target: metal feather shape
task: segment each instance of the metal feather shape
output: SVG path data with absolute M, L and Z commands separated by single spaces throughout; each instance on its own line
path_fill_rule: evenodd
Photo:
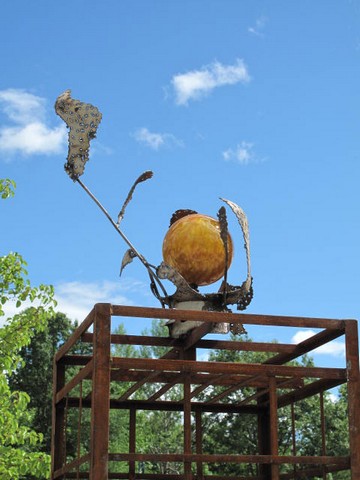
M 143 182 L 153 177 L 153 172 L 151 171 L 145 171 L 139 176 L 132 186 L 120 211 L 118 215 L 117 224 L 119 226 L 125 214 L 125 210 L 127 206 L 131 200 L 136 187 L 139 183 Z
M 129 248 L 125 253 L 123 257 L 120 270 L 120 274 L 119 275 L 121 276 L 123 270 L 127 265 L 131 263 L 136 256 L 137 256 L 133 249 Z
M 65 170 L 72 180 L 76 180 L 84 173 L 85 165 L 89 158 L 90 141 L 96 136 L 96 132 L 102 118 L 101 112 L 95 106 L 71 98 L 71 90 L 67 90 L 57 98 L 55 105 L 55 111 L 64 121 L 69 129 L 68 138 L 68 151 L 67 162 L 65 165 Z

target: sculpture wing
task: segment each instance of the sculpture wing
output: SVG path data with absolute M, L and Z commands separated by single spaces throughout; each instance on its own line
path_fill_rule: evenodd
M 64 121 L 69 129 L 68 140 L 69 145 L 68 150 L 67 162 L 65 165 L 65 169 L 68 174 L 74 181 L 83 174 L 86 162 L 89 160 L 89 151 L 91 139 L 95 138 L 97 129 L 102 119 L 102 114 L 97 108 L 90 104 L 84 103 L 78 100 L 71 98 L 71 90 L 67 90 L 57 98 L 55 105 L 55 111 Z

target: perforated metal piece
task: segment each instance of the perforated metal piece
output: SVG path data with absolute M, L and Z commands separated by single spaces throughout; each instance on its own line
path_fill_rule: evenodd
M 57 98 L 55 105 L 55 111 L 65 122 L 69 130 L 69 134 L 68 139 L 69 143 L 67 161 L 65 165 L 65 170 L 72 179 L 75 180 L 84 173 L 85 165 L 89 158 L 90 141 L 96 136 L 96 132 L 102 118 L 101 112 L 94 106 L 71 98 L 71 90 L 67 90 Z

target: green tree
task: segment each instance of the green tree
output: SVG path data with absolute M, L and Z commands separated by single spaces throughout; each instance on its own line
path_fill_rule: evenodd
M 36 309 L 33 305 L 28 312 L 32 314 L 25 317 L 23 313 L 19 313 L 5 320 L 0 328 L 0 478 L 4 480 L 17 480 L 27 475 L 31 475 L 38 479 L 45 478 L 49 475 L 49 457 L 39 450 L 42 440 L 42 435 L 36 432 L 28 426 L 30 422 L 28 406 L 30 400 L 28 395 L 24 392 L 18 391 L 11 391 L 8 380 L 9 375 L 18 368 L 21 363 L 20 350 L 29 343 L 34 334 L 43 330 L 46 324 L 46 310 L 51 310 L 54 304 L 52 287 L 43 285 L 33 288 L 28 277 L 25 261 L 19 253 L 10 253 L 0 257 L 0 318 L 5 316 L 5 307 L 12 302 L 19 309 L 24 303 L 37 304 Z M 8 198 L 14 195 L 15 183 L 8 179 L 1 179 L 0 184 L 0 198 Z
M 70 319 L 63 313 L 56 313 L 48 316 L 47 322 L 45 328 L 41 331 L 37 333 L 35 331 L 29 344 L 25 345 L 19 352 L 22 360 L 20 367 L 10 376 L 9 383 L 11 390 L 20 390 L 25 392 L 29 395 L 30 399 L 29 407 L 32 413 L 31 427 L 38 432 L 42 433 L 44 439 L 42 449 L 49 454 L 51 450 L 52 399 L 52 376 L 53 358 L 56 352 L 59 348 L 69 337 L 73 332 L 75 328 Z M 26 310 L 23 317 L 30 321 L 32 313 L 31 310 Z

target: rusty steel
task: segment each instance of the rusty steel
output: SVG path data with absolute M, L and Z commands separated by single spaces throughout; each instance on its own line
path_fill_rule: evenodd
M 350 470 L 352 480 L 360 479 L 360 410 L 358 406 L 360 395 L 359 354 L 357 322 L 353 320 L 238 314 L 97 304 L 54 357 L 51 468 L 51 479 L 86 478 L 92 480 L 123 479 L 132 480 L 211 480 L 213 476 L 205 474 L 205 464 L 218 463 L 246 463 L 256 466 L 256 475 L 237 477 L 245 480 L 280 480 L 319 476 L 325 479 L 329 473 L 344 470 Z M 253 415 L 257 422 L 258 451 L 247 455 L 240 452 L 206 454 L 203 450 L 203 417 L 204 413 L 238 414 Z M 138 410 L 183 412 L 183 453 L 138 453 L 137 448 L 137 429 L 136 418 Z M 321 329 L 319 333 L 296 345 L 259 342 L 208 340 L 203 338 L 214 323 L 276 326 Z M 324 391 L 342 384 L 348 385 L 350 455 L 341 457 L 327 455 L 325 422 Z M 149 319 L 167 319 L 204 322 L 183 338 L 177 339 L 162 337 L 111 334 L 111 321 L 113 316 Z M 320 405 L 321 451 L 319 455 L 311 457 L 297 455 L 295 411 L 296 402 L 319 394 Z M 345 336 L 346 354 L 346 368 L 334 368 L 289 366 L 289 362 L 341 336 Z M 261 364 L 197 361 L 197 350 L 205 348 L 269 353 L 269 358 Z M 129 443 L 127 452 L 109 453 L 110 409 L 129 410 Z M 169 351 L 163 357 L 150 359 L 112 357 L 111 346 L 116 345 L 143 345 L 168 347 Z M 292 455 L 280 455 L 279 450 L 278 410 L 288 405 L 291 407 Z M 182 462 L 183 474 L 155 474 L 136 472 L 137 462 Z M 75 458 L 70 458 L 66 451 L 67 417 L 71 409 L 78 410 L 78 432 Z M 81 455 L 82 420 L 85 408 L 91 410 L 91 418 L 89 451 Z M 165 400 L 162 396 L 176 386 L 182 385 L 184 395 L 176 401 Z M 133 400 L 132 396 L 148 383 L 157 387 L 147 398 Z M 131 386 L 124 390 L 120 397 L 111 395 L 111 384 L 118 382 L 132 382 Z M 251 393 L 237 402 L 227 400 L 230 394 L 244 387 L 250 388 Z M 72 348 L 81 344 L 92 346 L 92 354 L 73 355 Z M 127 461 L 128 473 L 109 471 L 109 464 Z M 202 399 L 200 393 L 218 386 L 216 391 L 207 392 L 208 398 Z M 76 372 L 67 380 L 66 371 L 72 367 Z M 281 470 L 281 465 L 293 466 L 285 474 Z M 216 480 L 226 480 L 232 478 L 216 474 Z M 84 383 L 90 387 L 85 390 Z

